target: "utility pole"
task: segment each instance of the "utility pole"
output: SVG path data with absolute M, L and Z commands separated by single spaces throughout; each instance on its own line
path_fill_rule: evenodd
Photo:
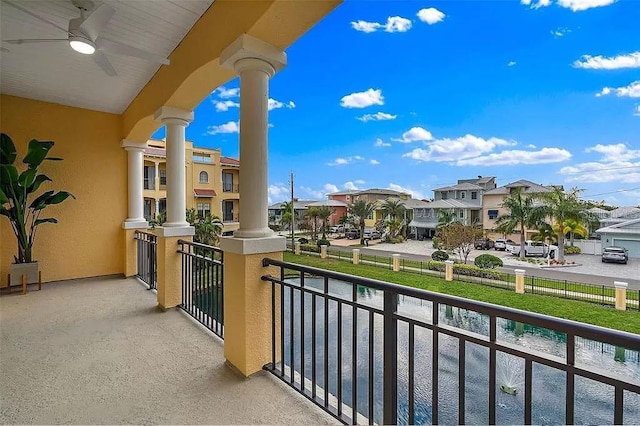
M 291 248 L 293 252 L 295 249 L 295 241 L 294 237 L 295 227 L 295 218 L 294 195 L 294 175 L 291 171 L 290 178 L 291 203 Z

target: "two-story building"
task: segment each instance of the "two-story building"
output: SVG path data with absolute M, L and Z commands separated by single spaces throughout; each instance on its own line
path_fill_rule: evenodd
M 186 194 L 186 208 L 195 208 L 200 215 L 212 214 L 221 218 L 224 224 L 223 234 L 229 234 L 238 228 L 239 198 L 239 161 L 235 159 L 221 156 L 220 150 L 198 147 L 194 147 L 192 142 L 185 141 Z M 160 213 L 166 211 L 166 187 L 167 179 L 166 156 L 166 143 L 162 140 L 148 140 L 144 155 L 144 165 L 143 169 L 144 179 L 144 215 L 147 220 L 154 218 Z
M 520 241 L 520 231 L 518 230 L 511 234 L 506 235 L 495 230 L 497 226 L 496 221 L 498 217 L 508 212 L 502 205 L 505 198 L 511 195 L 515 191 L 519 189 L 526 195 L 544 193 L 552 191 L 553 187 L 541 185 L 527 180 L 522 179 L 499 187 L 484 193 L 482 199 L 483 222 L 483 227 L 489 238 L 509 238 L 515 241 Z M 525 239 L 530 239 L 538 230 L 525 228 Z
M 442 210 L 450 213 L 462 223 L 468 225 L 472 224 L 481 226 L 483 221 L 482 212 L 483 194 L 496 188 L 495 177 L 485 177 L 479 176 L 473 179 L 460 179 L 456 185 L 447 186 L 434 189 L 434 200 L 425 206 L 414 209 L 413 219 L 409 225 L 412 232 L 420 239 L 431 238 L 435 235 Z
M 361 200 L 370 203 L 376 204 L 376 209 L 365 221 L 365 226 L 369 227 L 373 227 L 378 220 L 384 219 L 380 207 L 384 201 L 390 198 L 394 198 L 402 200 L 407 200 L 411 199 L 411 195 L 406 193 L 389 189 L 372 188 L 364 190 L 348 190 L 335 192 L 327 195 L 330 201 L 321 205 L 327 205 L 332 208 L 333 213 L 329 220 L 332 225 L 337 224 L 341 217 L 348 214 L 350 206 L 357 201 Z M 332 200 L 337 202 L 331 203 Z
M 308 205 L 314 203 L 316 200 L 300 200 L 294 197 L 293 205 L 294 203 L 295 223 L 295 229 L 298 229 L 299 224 L 306 219 L 306 213 L 308 209 Z M 279 225 L 281 221 L 282 217 L 284 213 L 285 202 L 280 202 L 268 206 L 269 225 Z

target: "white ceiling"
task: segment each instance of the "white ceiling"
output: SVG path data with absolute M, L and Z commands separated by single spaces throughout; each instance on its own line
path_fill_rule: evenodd
M 162 65 L 136 58 L 105 53 L 118 75 L 114 77 L 107 76 L 88 55 L 83 55 L 72 50 L 66 42 L 49 43 L 11 44 L 3 42 L 0 54 L 0 93 L 107 112 L 121 114 Z M 214 0 L 93 0 L 96 7 L 103 2 L 113 7 L 117 11 L 100 34 L 106 38 L 163 56 L 167 58 Z M 2 40 L 45 38 L 66 38 L 67 34 L 5 3 L 0 1 L 0 35 Z M 68 0 L 11 0 L 24 8 L 66 29 L 70 19 L 79 17 L 79 10 Z

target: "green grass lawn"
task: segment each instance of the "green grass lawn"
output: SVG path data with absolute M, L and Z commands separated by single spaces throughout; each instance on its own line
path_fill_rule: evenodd
M 303 254 L 298 256 L 288 252 L 283 255 L 285 261 L 384 281 L 490 303 L 601 326 L 634 333 L 640 334 L 640 313 L 636 311 L 620 311 L 590 303 L 558 298 L 559 297 L 528 294 L 517 294 L 512 291 L 493 288 L 477 284 L 456 281 L 447 282 L 437 277 L 406 272 L 394 272 L 388 269 L 364 264 L 356 265 L 335 259 L 321 259 L 316 256 Z

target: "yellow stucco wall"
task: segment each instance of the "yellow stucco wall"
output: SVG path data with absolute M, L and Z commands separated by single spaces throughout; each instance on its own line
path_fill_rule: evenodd
M 43 281 L 48 281 L 109 274 L 122 273 L 124 269 L 122 251 L 125 243 L 121 225 L 127 214 L 127 153 L 120 147 L 121 133 L 120 116 L 3 95 L 0 98 L 0 129 L 12 137 L 21 159 L 25 154 L 29 139 L 52 140 L 56 143 L 50 154 L 65 159 L 61 162 L 45 162 L 41 170 L 54 181 L 42 185 L 42 189 L 66 190 L 76 195 L 76 200 L 70 199 L 61 204 L 47 208 L 44 217 L 54 217 L 59 220 L 59 224 L 44 224 L 40 226 L 34 249 L 34 256 L 41 264 Z M 10 264 L 16 251 L 15 238 L 6 217 L 1 219 L 0 226 L 2 245 L 0 249 L 0 285 L 5 285 Z

